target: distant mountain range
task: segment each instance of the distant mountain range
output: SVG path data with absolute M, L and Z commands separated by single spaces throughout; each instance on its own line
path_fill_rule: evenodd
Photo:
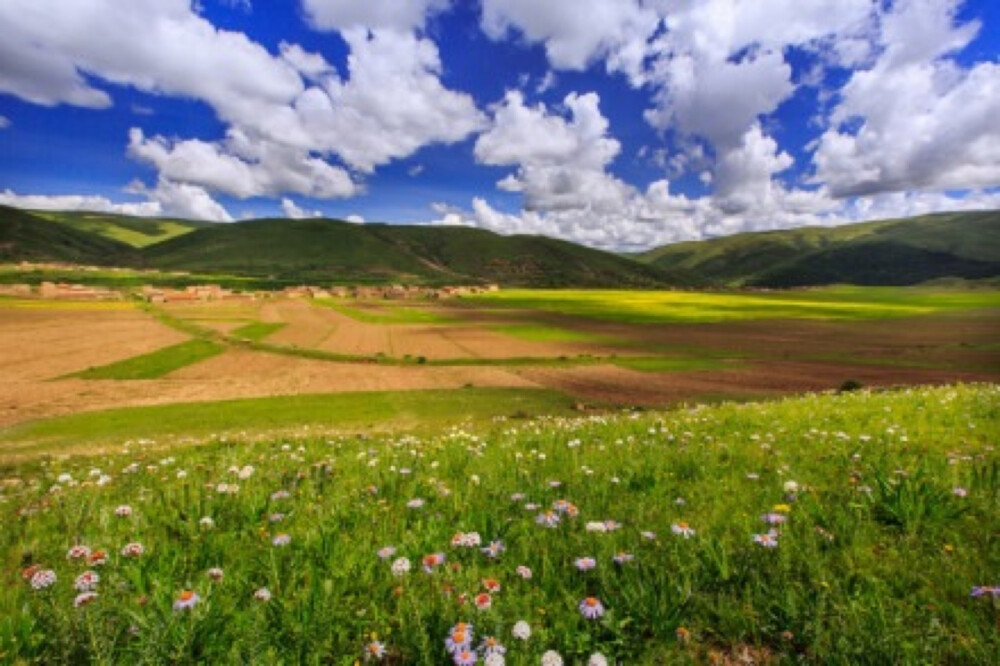
M 664 246 L 640 255 L 624 256 L 541 236 L 503 236 L 475 228 L 351 223 L 326 219 L 264 219 L 225 224 L 133 217 L 83 212 L 35 212 L 0 206 L 0 261 L 56 262 L 238 275 L 286 282 L 393 283 L 431 284 L 496 282 L 506 286 L 634 288 L 720 286 L 792 287 L 835 283 L 901 285 L 945 278 L 981 279 L 1000 276 L 1000 211 L 946 214 L 832 227 L 743 234 L 717 239 Z

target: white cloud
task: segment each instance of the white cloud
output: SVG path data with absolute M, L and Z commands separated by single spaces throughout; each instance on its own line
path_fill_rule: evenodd
M 607 57 L 613 63 L 610 67 L 624 71 L 637 71 L 641 64 L 645 40 L 657 27 L 659 19 L 655 12 L 636 0 L 575 0 L 568 12 L 566 5 L 558 2 L 539 2 L 535 0 L 483 0 L 481 25 L 485 33 L 494 40 L 502 40 L 513 30 L 518 31 L 528 42 L 544 44 L 549 62 L 558 69 L 581 70 L 597 59 Z
M 483 127 L 484 120 L 471 96 L 444 88 L 440 81 L 441 63 L 437 47 L 430 41 L 411 34 L 387 30 L 377 31 L 350 29 L 342 33 L 352 52 L 347 61 L 351 79 L 344 81 L 331 77 L 321 87 L 312 87 L 295 101 L 295 112 L 303 134 L 310 138 L 307 147 L 334 152 L 354 168 L 369 172 L 379 165 L 410 155 L 423 146 L 432 143 L 454 143 Z
M 365 218 L 360 215 L 354 214 L 346 216 L 345 221 L 355 224 L 365 224 Z
M 230 129 L 224 142 L 207 142 L 192 140 L 173 142 L 161 137 L 146 138 L 139 128 L 131 128 L 129 135 L 128 155 L 157 167 L 160 176 L 174 182 L 185 182 L 242 198 L 258 196 L 276 196 L 288 192 L 324 199 L 351 197 L 361 190 L 345 170 L 331 165 L 296 148 L 291 148 L 260 139 L 252 139 L 240 130 Z
M 204 188 L 186 183 L 177 183 L 161 178 L 154 189 L 145 192 L 151 199 L 162 207 L 163 215 L 217 222 L 232 222 L 233 218 L 226 209 L 209 194 Z
M 11 121 L 6 116 L 0 115 L 0 130 L 9 128 L 11 125 Z
M 281 204 L 284 215 L 288 218 L 293 219 L 303 219 L 311 217 L 321 217 L 321 211 L 308 211 L 298 206 L 290 198 L 283 198 Z
M 444 10 L 450 6 L 450 0 L 303 0 L 303 5 L 309 20 L 314 27 L 326 30 L 342 30 L 356 28 L 379 29 L 393 29 L 399 31 L 408 31 L 422 28 L 427 17 Z
M 947 56 L 965 46 L 975 35 L 979 25 L 956 23 L 957 2 L 953 0 L 917 0 L 898 3 L 882 21 L 880 40 L 882 51 L 871 68 L 854 72 L 839 94 L 839 100 L 829 116 L 831 126 L 818 140 L 814 157 L 816 182 L 827 183 L 834 195 L 843 196 L 923 189 L 951 189 L 984 188 L 1000 184 L 1000 63 L 983 62 L 965 69 Z
M 90 195 L 21 195 L 7 188 L 0 193 L 0 204 L 19 208 L 36 210 L 71 211 L 80 210 L 120 214 L 146 217 L 162 215 L 163 211 L 161 204 L 155 201 L 128 203 L 115 203 L 106 197 Z

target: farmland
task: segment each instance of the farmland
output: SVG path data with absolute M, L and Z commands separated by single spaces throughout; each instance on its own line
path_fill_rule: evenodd
M 510 389 L 532 392 L 557 391 L 584 410 L 628 406 L 660 407 L 695 400 L 749 399 L 836 388 L 848 380 L 872 386 L 995 380 L 1000 372 L 1000 351 L 995 344 L 1000 309 L 995 292 L 841 288 L 780 293 L 696 293 L 692 292 L 508 291 L 471 298 L 432 302 L 281 299 L 180 303 L 147 306 L 126 302 L 102 304 L 0 299 L 0 366 L 6 379 L 0 390 L 0 441 L 27 443 L 30 423 L 46 418 L 130 407 L 388 391 Z M 493 416 L 511 413 L 498 403 Z

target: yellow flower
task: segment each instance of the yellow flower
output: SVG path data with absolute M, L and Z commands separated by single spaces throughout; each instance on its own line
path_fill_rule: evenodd
M 791 506 L 787 504 L 777 504 L 773 506 L 773 511 L 781 513 L 789 513 L 791 510 Z

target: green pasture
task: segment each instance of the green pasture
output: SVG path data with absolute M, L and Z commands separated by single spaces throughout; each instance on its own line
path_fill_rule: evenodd
M 255 341 L 260 341 L 287 326 L 287 322 L 254 322 L 232 330 L 229 334 L 230 336 Z
M 1000 290 L 932 290 L 912 288 L 836 287 L 810 290 L 771 292 L 715 292 L 576 290 L 508 290 L 463 298 L 463 302 L 480 307 L 539 310 L 561 314 L 634 324 L 681 323 L 704 323 L 760 319 L 816 319 L 857 320 L 915 316 L 960 310 L 1000 307 Z
M 180 438 L 200 438 L 227 433 L 247 437 L 278 431 L 292 431 L 301 436 L 311 429 L 344 432 L 384 432 L 389 430 L 438 428 L 467 421 L 481 423 L 496 417 L 511 416 L 565 415 L 571 413 L 572 399 L 555 391 L 519 389 L 467 388 L 452 390 L 373 392 L 286 396 L 127 408 L 82 413 L 22 424 L 0 430 L 0 460 L 7 455 L 25 456 L 53 452 L 66 453 L 138 439 L 173 440 Z
M 537 323 L 514 323 L 504 325 L 490 326 L 490 329 L 519 339 L 535 342 L 567 342 L 571 343 L 604 342 L 608 341 L 608 337 L 592 334 L 584 331 L 580 331 Z
M 450 427 L 467 414 L 510 416 L 524 392 L 426 396 L 317 398 L 137 411 L 145 427 L 118 430 L 113 454 L 62 457 L 63 447 L 112 423 L 110 414 L 60 422 L 44 456 L 8 465 L 0 489 L 0 558 L 6 592 L 0 596 L 0 660 L 9 663 L 260 663 L 437 665 L 454 663 L 445 641 L 463 621 L 479 665 L 488 645 L 503 645 L 505 665 L 567 664 L 995 664 L 1000 653 L 1000 455 L 997 449 L 1000 387 L 981 385 L 801 396 L 772 402 L 688 407 L 669 411 L 497 420 Z M 203 445 L 164 445 L 176 423 L 200 413 Z M 253 430 L 268 414 L 289 432 L 262 438 Z M 351 421 L 364 434 L 338 436 L 325 427 Z M 431 425 L 421 431 L 389 431 L 379 428 L 410 423 Z
M 225 347 L 215 342 L 204 339 L 194 339 L 145 354 L 102 366 L 90 368 L 72 376 L 90 380 L 139 380 L 160 378 L 176 370 L 201 361 L 221 353 Z
M 363 323 L 378 324 L 429 324 L 449 323 L 454 320 L 449 317 L 414 306 L 390 305 L 380 304 L 363 308 L 346 305 L 343 302 L 331 299 L 314 299 L 310 301 L 315 305 L 332 309 L 355 320 Z

